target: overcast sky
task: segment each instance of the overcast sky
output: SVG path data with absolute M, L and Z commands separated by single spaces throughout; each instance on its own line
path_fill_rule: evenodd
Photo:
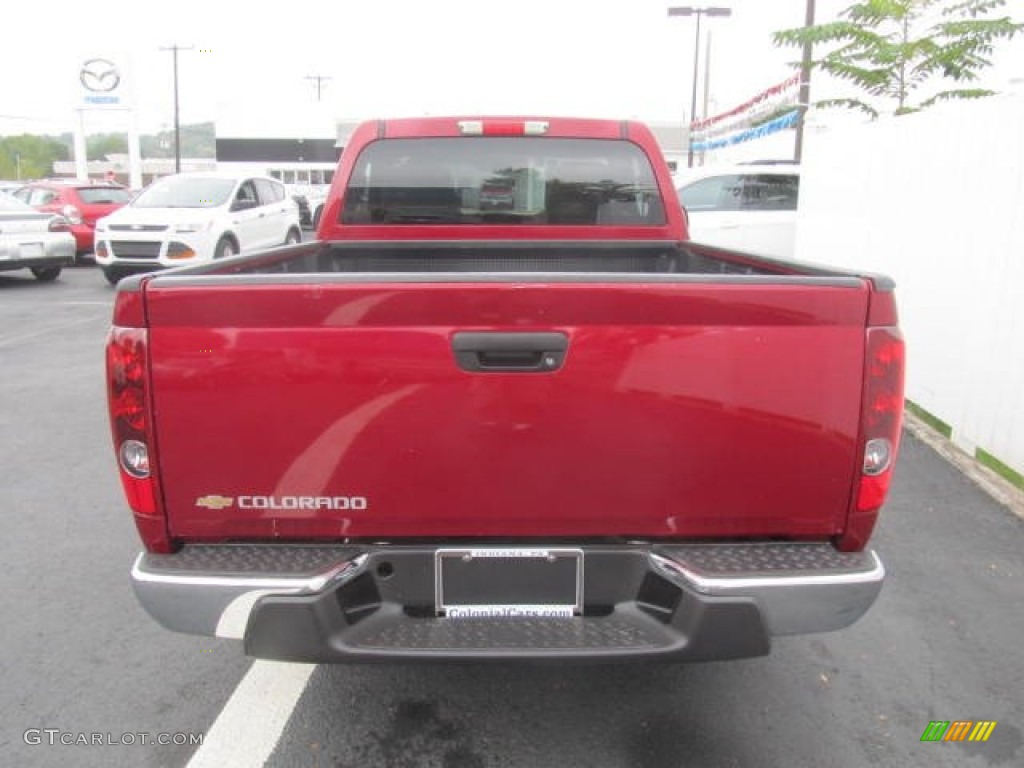
M 193 47 L 179 55 L 181 122 L 186 123 L 236 116 L 272 127 L 276 115 L 301 113 L 316 100 L 315 87 L 305 76 L 324 75 L 323 113 L 341 119 L 427 114 L 566 114 L 661 121 L 682 120 L 691 100 L 694 19 L 667 16 L 667 7 L 685 3 L 660 0 L 305 0 L 293 3 L 225 3 L 180 0 L 164 3 L 112 0 L 7 0 L 0 48 L 0 134 L 71 130 L 82 94 L 77 75 L 84 60 L 99 57 L 130 63 L 139 123 L 145 133 L 173 124 L 171 55 L 158 49 L 174 43 Z M 805 0 L 714 0 L 733 9 L 732 18 L 703 20 L 702 38 L 711 33 L 711 113 L 729 109 L 788 76 L 798 51 L 773 47 L 771 32 L 803 23 Z M 1024 78 L 1024 41 L 1019 39 L 999 52 L 990 85 L 1003 89 L 1012 78 Z M 89 133 L 123 126 L 123 117 L 88 112 L 84 120 Z M 817 0 L 819 21 L 831 20 L 851 0 Z M 829 96 L 818 87 L 813 98 Z

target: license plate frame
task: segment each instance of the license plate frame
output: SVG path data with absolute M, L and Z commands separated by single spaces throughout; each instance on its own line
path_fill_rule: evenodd
M 45 250 L 42 242 L 21 242 L 18 247 L 19 257 L 21 260 L 25 260 L 37 258 L 42 258 L 45 254 Z
M 480 618 L 571 618 L 583 613 L 584 554 L 582 549 L 570 547 L 450 547 L 436 550 L 434 559 L 435 609 L 436 616 L 451 619 Z

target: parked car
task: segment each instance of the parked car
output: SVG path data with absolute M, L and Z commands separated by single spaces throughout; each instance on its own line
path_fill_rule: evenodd
M 301 242 L 301 233 L 298 207 L 281 182 L 262 176 L 249 176 L 226 172 L 194 172 L 165 177 L 148 186 L 126 206 L 97 224 L 96 260 L 110 283 L 115 284 L 127 274 L 177 266 L 230 256 L 251 250 Z
M 76 243 L 76 256 L 81 257 L 94 251 L 94 231 L 97 220 L 115 211 L 130 200 L 130 191 L 121 186 L 112 183 L 71 180 L 46 180 L 27 183 L 13 193 L 17 198 L 37 209 L 61 215 L 68 221 Z
M 38 280 L 48 282 L 55 280 L 63 267 L 75 263 L 75 240 L 70 231 L 68 222 L 61 216 L 37 211 L 30 206 L 5 193 L 0 193 L 0 270 L 29 269 Z
M 676 177 L 677 194 L 689 218 L 691 239 L 701 243 L 779 258 L 789 258 L 793 255 L 800 172 L 798 165 L 752 164 L 729 166 L 709 166 L 690 170 Z

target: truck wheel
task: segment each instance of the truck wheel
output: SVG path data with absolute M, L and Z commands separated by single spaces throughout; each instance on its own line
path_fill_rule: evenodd
M 120 279 L 121 279 L 128 274 L 121 269 L 114 267 L 103 267 L 102 270 L 105 278 L 111 286 L 116 286 Z
M 312 222 L 312 226 L 314 230 L 318 229 L 319 224 L 322 212 L 322 206 L 318 206 L 315 211 L 313 217 Z
M 41 282 L 51 282 L 55 280 L 61 272 L 62 267 L 31 267 L 30 270 L 37 280 Z
M 238 250 L 234 242 L 230 237 L 224 236 L 218 242 L 214 252 L 214 259 L 227 258 L 238 254 Z
M 298 231 L 294 229 L 290 229 L 287 234 L 284 243 L 285 246 L 295 245 L 301 242 L 301 235 Z

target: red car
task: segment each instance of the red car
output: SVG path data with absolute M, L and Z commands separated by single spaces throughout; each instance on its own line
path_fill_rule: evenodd
M 131 191 L 119 185 L 103 182 L 68 180 L 32 181 L 15 192 L 14 196 L 39 210 L 60 214 L 69 221 L 76 244 L 76 255 L 80 257 L 93 251 L 95 225 L 97 220 L 111 213 L 131 200 Z

